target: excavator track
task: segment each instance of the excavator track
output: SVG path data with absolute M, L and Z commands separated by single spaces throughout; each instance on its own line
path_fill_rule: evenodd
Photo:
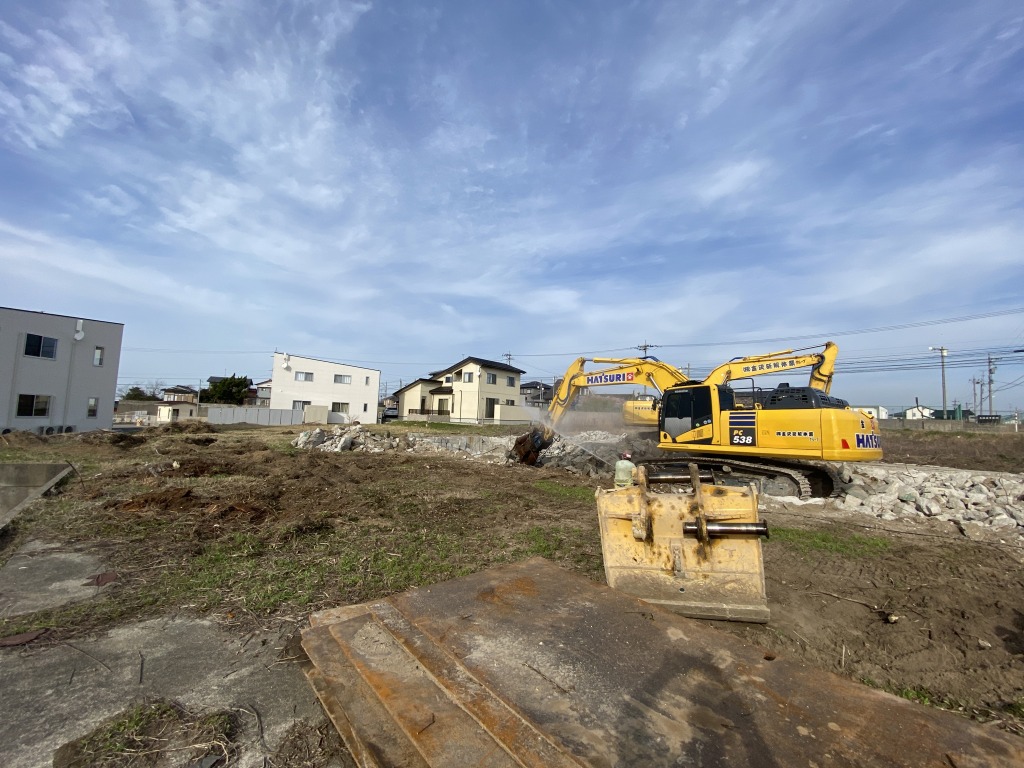
M 839 489 L 841 481 L 834 468 L 825 463 L 815 464 L 787 461 L 749 462 L 708 455 L 688 455 L 675 458 L 642 460 L 637 463 L 646 467 L 649 483 L 690 483 L 689 464 L 695 464 L 702 479 L 716 484 L 743 485 L 753 482 L 760 492 L 770 495 L 792 495 L 802 499 L 834 496 Z

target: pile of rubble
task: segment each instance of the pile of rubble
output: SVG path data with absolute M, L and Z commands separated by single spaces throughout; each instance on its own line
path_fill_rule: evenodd
M 843 485 L 834 499 L 802 502 L 794 498 L 784 499 L 788 503 L 828 504 L 844 510 L 867 514 L 883 520 L 925 518 L 953 522 L 966 536 L 981 530 L 1016 532 L 1024 536 L 1024 475 L 957 470 L 948 468 L 876 463 L 861 464 L 852 463 L 839 466 Z M 450 453 L 493 463 L 515 463 L 511 450 L 515 438 L 468 435 L 439 436 L 408 433 L 399 436 L 373 434 L 358 424 L 335 427 L 330 433 L 318 428 L 301 434 L 291 445 L 300 448 L 324 451 L 362 451 L 373 453 L 400 451 Z M 558 468 L 587 477 L 610 477 L 615 462 L 621 452 L 630 450 L 635 460 L 656 455 L 657 443 L 627 438 L 625 434 L 585 432 L 568 439 L 558 435 L 541 456 L 544 467 Z
M 404 433 L 400 435 L 378 434 L 369 431 L 360 424 L 336 426 L 329 432 L 319 428 L 301 433 L 291 444 L 295 448 L 328 452 L 360 451 L 370 453 L 382 453 L 390 451 L 402 451 L 448 453 L 458 454 L 468 458 L 502 462 L 508 461 L 514 437 L 492 437 L 473 435 L 427 435 L 412 433 Z
M 955 523 L 967 535 L 972 527 L 981 526 L 993 529 L 1015 529 L 1024 535 L 1024 474 L 987 473 L 938 467 L 870 463 L 866 464 L 844 464 L 840 470 L 844 484 L 838 504 L 841 508 L 868 514 L 886 520 L 926 517 Z

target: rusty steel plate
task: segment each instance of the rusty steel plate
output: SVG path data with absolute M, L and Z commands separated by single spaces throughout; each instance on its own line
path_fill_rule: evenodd
M 1024 740 L 943 711 L 928 708 L 767 652 L 701 623 L 596 584 L 537 557 L 340 612 L 320 614 L 302 639 L 313 664 L 311 682 L 360 765 L 657 766 L 931 766 L 983 768 L 1024 765 Z

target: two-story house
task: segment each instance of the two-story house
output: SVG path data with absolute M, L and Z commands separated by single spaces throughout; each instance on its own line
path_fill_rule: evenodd
M 246 402 L 246 405 L 251 405 L 257 407 L 270 407 L 270 403 L 272 387 L 272 380 L 265 380 L 255 384 L 255 397 L 253 402 Z
M 321 360 L 285 353 L 275 353 L 269 391 L 270 408 L 298 410 L 318 415 L 310 421 L 330 423 L 354 420 L 369 422 L 376 422 L 380 382 L 380 370 Z
M 0 307 L 0 432 L 27 430 L 50 434 L 108 428 L 112 427 L 121 346 L 124 326 L 118 323 Z
M 178 402 L 187 402 L 196 403 L 199 397 L 199 393 L 195 388 L 184 385 L 177 385 L 166 388 L 162 390 L 163 402 L 167 403 Z
M 399 418 L 442 420 L 473 423 L 530 421 L 532 414 L 521 407 L 520 388 L 520 377 L 525 371 L 507 364 L 476 357 L 468 357 L 451 366 L 434 372 L 403 387 L 394 393 L 399 402 Z
M 520 394 L 522 397 L 522 404 L 526 406 L 548 409 L 553 398 L 553 386 L 537 381 L 531 381 L 520 384 Z

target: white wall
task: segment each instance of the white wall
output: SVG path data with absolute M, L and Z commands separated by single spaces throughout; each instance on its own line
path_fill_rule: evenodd
M 77 431 L 111 428 L 123 331 L 123 324 L 0 307 L 0 429 L 29 430 L 52 426 L 73 427 Z M 50 399 L 48 416 L 17 416 L 19 395 L 48 395 Z M 57 340 L 54 359 L 25 355 L 26 334 L 33 334 Z M 103 347 L 102 365 L 94 365 L 94 352 L 97 347 Z M 96 416 L 88 416 L 89 398 L 96 398 Z M 80 338 L 75 338 L 81 324 Z
M 882 420 L 889 418 L 888 410 L 882 406 L 850 406 L 855 410 L 860 410 L 872 415 L 875 419 Z
M 157 423 L 167 423 L 195 419 L 197 416 L 197 409 L 195 403 L 181 402 L 176 402 L 172 404 L 163 404 L 158 407 L 156 419 Z
M 351 419 L 366 422 L 376 422 L 380 377 L 378 370 L 279 353 L 274 354 L 270 408 L 291 410 L 295 401 L 309 402 L 312 406 L 325 406 L 329 411 L 334 403 L 349 403 L 348 415 Z M 351 376 L 351 384 L 336 384 L 333 379 L 337 375 Z M 312 373 L 313 381 L 295 380 L 297 372 Z

